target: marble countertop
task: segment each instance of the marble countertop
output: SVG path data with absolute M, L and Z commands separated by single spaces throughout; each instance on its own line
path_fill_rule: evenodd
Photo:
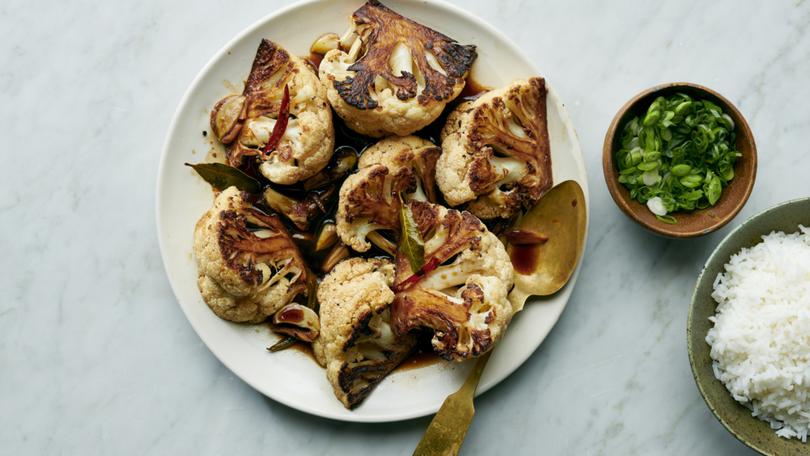
M 0 454 L 410 454 L 430 418 L 380 425 L 348 424 L 308 416 L 265 398 L 233 375 L 203 345 L 177 306 L 162 267 L 155 231 L 154 194 L 157 165 L 169 121 L 188 84 L 213 53 L 246 26 L 290 1 L 176 1 L 61 2 L 11 0 L 0 3 L 0 99 L 0 124 L 5 127 L 0 212 Z M 810 3 L 802 1 L 758 2 L 502 2 L 454 1 L 503 30 L 534 59 L 567 105 L 581 140 L 589 176 L 592 216 L 585 263 L 568 307 L 547 340 L 517 372 L 477 401 L 478 412 L 463 450 L 464 454 L 717 454 L 750 454 L 713 418 L 693 383 L 686 352 L 685 327 L 691 288 L 706 257 L 727 232 L 745 218 L 779 202 L 808 195 L 810 116 Z M 606 128 L 618 107 L 639 90 L 657 83 L 679 80 L 703 83 L 728 96 L 747 117 L 756 136 L 760 157 L 757 183 L 748 204 L 730 226 L 697 240 L 677 241 L 654 237 L 623 216 L 610 199 L 601 174 L 601 145 Z

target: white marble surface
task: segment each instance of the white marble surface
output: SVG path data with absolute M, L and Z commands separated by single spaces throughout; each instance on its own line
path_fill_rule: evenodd
M 310 417 L 264 398 L 225 369 L 200 342 L 176 304 L 161 265 L 155 233 L 153 201 L 157 163 L 170 118 L 187 85 L 212 54 L 241 29 L 289 1 L 92 1 L 6 0 L 0 3 L 0 124 L 5 128 L 0 206 L 0 454 L 410 454 L 429 419 L 382 425 L 347 424 Z M 670 241 L 647 234 L 617 211 L 604 186 L 600 162 L 603 134 L 616 109 L 638 90 L 663 81 L 686 80 L 707 84 L 734 100 L 752 125 L 760 151 L 758 182 L 749 203 L 731 225 L 778 202 L 810 194 L 807 141 L 810 136 L 810 4 L 802 1 L 766 2 L 550 2 L 456 1 L 502 29 L 533 57 L 567 104 L 580 137 L 590 176 L 592 222 L 584 269 L 567 310 L 550 336 L 520 370 L 477 402 L 478 413 L 463 451 L 467 454 L 745 454 L 749 452 L 717 423 L 703 403 L 692 380 L 685 348 L 685 325 L 690 292 L 704 259 L 731 227 L 698 240 Z

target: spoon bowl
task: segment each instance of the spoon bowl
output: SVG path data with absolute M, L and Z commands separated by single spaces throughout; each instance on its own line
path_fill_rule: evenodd
M 576 181 L 571 180 L 560 183 L 553 188 L 528 212 L 513 226 L 512 230 L 540 236 L 546 240 L 541 243 L 529 244 L 507 243 L 507 250 L 515 268 L 514 280 L 516 285 L 510 295 L 510 300 L 515 310 L 521 310 L 527 298 L 532 295 L 547 296 L 556 293 L 566 284 L 575 270 L 584 250 L 585 234 L 587 224 L 586 205 L 583 191 Z

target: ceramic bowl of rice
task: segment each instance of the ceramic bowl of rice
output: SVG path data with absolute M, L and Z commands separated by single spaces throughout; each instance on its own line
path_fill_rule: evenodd
M 765 455 L 810 455 L 810 338 L 810 198 L 785 202 L 751 218 L 730 233 L 712 253 L 698 279 L 692 300 L 687 329 L 688 352 L 695 381 L 706 403 L 721 423 L 742 442 Z

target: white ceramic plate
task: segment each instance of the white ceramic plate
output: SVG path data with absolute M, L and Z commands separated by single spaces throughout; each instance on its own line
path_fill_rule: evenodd
M 261 20 L 243 32 L 216 54 L 194 80 L 178 107 L 168 134 L 159 169 L 156 203 L 158 235 L 164 264 L 173 290 L 186 316 L 199 336 L 220 361 L 251 386 L 275 400 L 305 412 L 339 420 L 369 422 L 396 421 L 434 413 L 445 398 L 462 384 L 471 364 L 439 363 L 420 368 L 396 372 L 385 379 L 362 405 L 353 411 L 346 410 L 335 397 L 322 369 L 301 352 L 291 350 L 270 354 L 264 349 L 277 339 L 265 327 L 232 324 L 216 317 L 203 302 L 196 284 L 196 268 L 192 255 L 193 228 L 196 221 L 212 204 L 211 189 L 183 162 L 202 162 L 211 148 L 210 137 L 203 137 L 202 130 L 210 130 L 208 123 L 210 108 L 215 102 L 241 85 L 249 70 L 261 38 L 273 39 L 298 55 L 307 55 L 312 40 L 324 32 L 342 33 L 352 12 L 363 3 L 359 0 L 307 1 L 281 10 Z M 453 6 L 433 1 L 387 0 L 386 5 L 465 44 L 475 44 L 478 48 L 478 58 L 473 67 L 473 77 L 485 86 L 499 87 L 521 77 L 544 75 L 550 87 L 555 78 L 533 65 L 506 37 L 479 19 Z M 554 297 L 530 301 L 514 319 L 505 337 L 499 344 L 482 379 L 479 393 L 487 391 L 519 367 L 541 343 L 557 320 L 567 302 L 577 275 Z M 548 102 L 548 126 L 550 135 L 554 181 L 577 180 L 588 198 L 586 175 L 577 137 L 561 102 L 550 88 Z

